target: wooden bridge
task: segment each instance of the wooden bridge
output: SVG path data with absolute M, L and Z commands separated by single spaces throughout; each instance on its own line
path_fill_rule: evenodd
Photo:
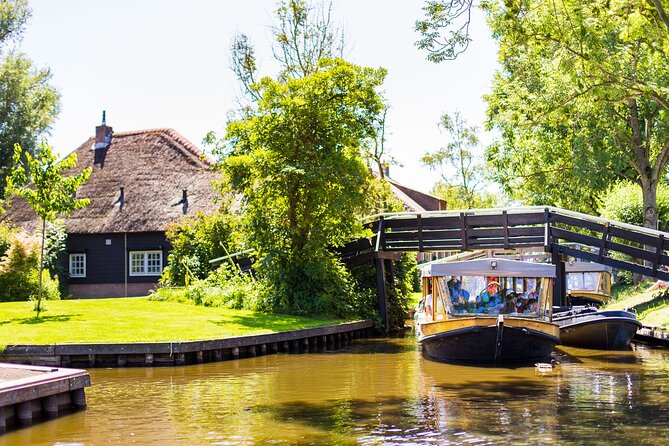
M 455 211 L 439 211 L 418 213 L 388 213 L 375 215 L 365 218 L 364 222 L 373 235 L 350 243 L 340 250 L 343 259 L 352 266 L 374 261 L 377 269 L 377 286 L 381 316 L 387 327 L 386 296 L 386 284 L 393 284 L 393 260 L 397 260 L 400 252 L 467 251 L 498 249 L 535 249 L 550 253 L 552 262 L 556 265 L 557 275 L 554 286 L 555 304 L 561 304 L 566 292 L 565 260 L 569 257 L 594 262 L 622 270 L 664 280 L 669 280 L 669 272 L 665 269 L 669 264 L 669 256 L 666 251 L 669 247 L 669 233 L 649 229 L 553 207 L 523 207 L 519 208 Z

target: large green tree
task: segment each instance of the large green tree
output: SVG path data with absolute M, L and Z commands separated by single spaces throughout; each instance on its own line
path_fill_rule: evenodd
M 49 130 L 59 110 L 59 93 L 50 83 L 52 76 L 49 68 L 37 68 L 26 55 L 17 50 L 17 44 L 31 13 L 27 0 L 5 0 L 0 3 L 0 178 L 4 178 L 11 168 L 14 144 L 19 143 L 26 152 L 35 155 L 39 150 L 39 141 Z M 0 187 L 1 194 L 4 183 Z
M 259 255 L 259 270 L 267 276 L 271 291 L 269 306 L 274 310 L 313 313 L 342 313 L 346 304 L 346 287 L 342 283 L 341 266 L 330 248 L 342 245 L 361 229 L 358 212 L 364 208 L 369 173 L 361 157 L 361 146 L 366 139 L 374 136 L 374 119 L 383 108 L 383 103 L 376 90 L 384 79 L 385 71 L 359 67 L 341 60 L 321 60 L 318 67 L 311 75 L 281 80 L 266 77 L 251 86 L 258 100 L 252 113 L 239 120 L 229 123 L 226 136 L 227 150 L 222 166 L 234 190 L 243 197 L 244 214 L 249 242 Z
M 76 194 L 78 187 L 87 181 L 92 169 L 87 168 L 76 174 L 67 177 L 66 173 L 75 167 L 77 160 L 76 152 L 59 161 L 48 144 L 44 141 L 37 156 L 33 156 L 29 153 L 22 150 L 19 144 L 15 144 L 13 160 L 14 166 L 8 178 L 6 191 L 8 195 L 17 195 L 26 200 L 42 223 L 41 234 L 41 250 L 39 268 L 39 290 L 36 307 L 38 318 L 41 310 L 42 288 L 42 273 L 44 265 L 44 253 L 46 241 L 46 222 L 54 222 L 58 215 L 68 215 L 73 211 L 87 206 L 91 200 L 87 198 L 77 198 Z M 27 160 L 24 165 L 23 159 Z
M 616 179 L 628 178 L 642 189 L 644 208 L 643 224 L 649 228 L 657 225 L 656 193 L 658 184 L 665 177 L 669 148 L 669 52 L 669 21 L 663 2 L 635 0 L 586 1 L 566 0 L 490 0 L 480 3 L 488 16 L 488 22 L 499 44 L 501 68 L 495 77 L 492 94 L 488 96 L 490 125 L 500 131 L 501 140 L 488 151 L 489 158 L 497 167 L 499 180 L 514 197 L 535 203 L 556 204 L 592 211 L 600 207 L 596 197 Z M 451 12 L 443 6 L 453 2 L 439 1 L 425 20 L 442 31 L 452 29 Z M 446 31 L 446 42 L 453 45 L 459 41 Z M 442 34 L 425 35 L 424 39 L 436 38 Z M 460 2 L 470 11 L 472 2 Z

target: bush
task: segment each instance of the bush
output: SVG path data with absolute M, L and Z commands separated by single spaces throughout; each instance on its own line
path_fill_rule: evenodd
M 168 259 L 168 265 L 164 270 L 161 279 L 161 283 L 168 286 L 182 286 L 200 279 L 205 279 L 215 267 L 208 261 L 235 251 L 235 242 L 236 218 L 233 214 L 220 211 L 213 214 L 206 214 L 198 212 L 196 216 L 182 219 L 179 223 L 168 227 L 166 235 L 172 246 Z
M 0 261 L 0 301 L 24 301 L 37 298 L 39 291 L 39 256 L 40 246 L 37 241 L 28 239 L 19 234 L 12 233 L 10 237 L 10 247 L 6 250 L 6 254 Z M 43 299 L 60 299 L 59 282 L 56 277 L 52 277 L 46 268 L 43 272 Z
M 640 186 L 629 181 L 619 181 L 609 188 L 602 198 L 602 209 L 601 213 L 602 217 L 634 225 L 643 226 L 643 201 L 642 192 Z M 664 231 L 669 230 L 669 186 L 663 183 L 658 185 L 657 196 L 657 206 L 659 229 Z
M 223 264 L 217 269 L 211 272 L 207 279 L 198 279 L 188 286 L 176 288 L 172 287 L 161 287 L 151 294 L 150 300 L 165 300 L 190 303 L 196 305 L 215 307 L 224 307 L 234 309 L 245 309 L 258 310 L 258 284 L 250 274 L 245 274 L 227 264 Z

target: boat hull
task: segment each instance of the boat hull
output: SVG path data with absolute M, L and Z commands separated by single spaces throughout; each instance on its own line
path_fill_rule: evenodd
M 528 324 L 521 320 L 506 319 L 500 327 L 495 318 L 488 318 L 487 321 L 464 319 L 440 322 L 440 329 L 425 330 L 429 333 L 419 337 L 425 353 L 430 358 L 441 361 L 498 363 L 503 362 L 527 362 L 540 360 L 549 357 L 555 346 L 559 343 L 558 328 L 552 324 L 539 321 L 532 321 Z
M 560 341 L 565 345 L 583 348 L 610 350 L 620 350 L 628 347 L 635 333 L 642 325 L 636 318 L 634 314 L 623 311 L 594 311 L 587 313 L 568 316 L 555 315 L 554 322 L 560 326 Z

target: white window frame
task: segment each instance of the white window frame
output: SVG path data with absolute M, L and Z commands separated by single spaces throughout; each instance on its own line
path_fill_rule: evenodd
M 128 260 L 129 276 L 161 276 L 163 268 L 163 255 L 162 250 L 147 250 L 143 251 L 129 251 L 128 256 Z M 159 254 L 159 260 L 160 266 L 159 271 L 155 272 L 149 272 L 149 254 Z M 133 271 L 133 256 L 137 256 L 142 255 L 142 271 L 140 272 Z
M 86 253 L 69 253 L 69 267 L 68 269 L 69 277 L 74 278 L 86 278 L 86 272 L 87 262 Z M 82 273 L 75 273 L 74 270 L 73 264 L 76 258 L 81 258 L 83 262 Z

